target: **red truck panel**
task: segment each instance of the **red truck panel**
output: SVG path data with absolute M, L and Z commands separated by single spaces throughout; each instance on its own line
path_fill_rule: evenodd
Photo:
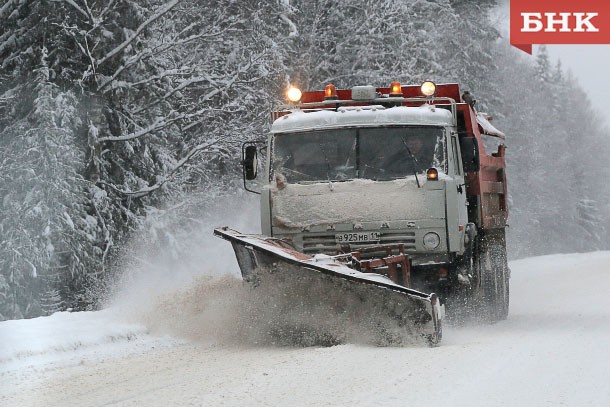
M 466 137 L 475 137 L 479 148 L 480 162 L 480 172 L 467 174 L 467 195 L 471 197 L 475 196 L 479 198 L 479 228 L 488 229 L 505 228 L 508 216 L 507 187 L 506 175 L 505 146 L 500 144 L 498 151 L 489 155 L 485 148 L 478 123 L 476 121 L 476 115 L 468 104 L 460 103 L 457 110 L 463 114 L 466 130 Z

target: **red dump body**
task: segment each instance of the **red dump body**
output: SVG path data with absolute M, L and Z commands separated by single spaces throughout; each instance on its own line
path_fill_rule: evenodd
M 479 152 L 480 170 L 476 172 L 469 172 L 466 176 L 466 190 L 469 203 L 469 220 L 477 225 L 479 229 L 487 230 L 505 227 L 508 216 L 506 168 L 505 155 L 505 145 L 499 145 L 498 150 L 490 155 L 486 151 L 482 138 L 484 134 L 497 137 L 504 138 L 503 134 L 492 128 L 497 132 L 490 131 L 489 126 L 482 126 L 480 115 L 467 103 L 462 98 L 459 84 L 452 83 L 448 84 L 436 84 L 436 91 L 434 96 L 427 98 L 422 94 L 420 85 L 401 85 L 402 97 L 409 100 L 401 100 L 400 104 L 407 106 L 419 106 L 426 102 L 437 105 L 448 105 L 452 103 L 446 98 L 453 99 L 456 103 L 457 128 L 459 137 L 476 138 Z M 303 92 L 299 105 L 303 109 L 334 109 L 340 106 L 363 106 L 371 104 L 379 104 L 379 99 L 373 102 L 361 101 L 352 101 L 352 89 L 337 89 L 335 103 L 325 100 L 325 90 Z M 376 88 L 377 93 L 383 95 L 390 95 L 391 87 Z M 273 113 L 273 120 L 291 112 L 287 111 L 278 111 Z M 394 105 L 398 104 L 391 98 L 386 101 Z M 320 105 L 315 104 L 320 101 Z
M 480 172 L 467 173 L 467 195 L 472 206 L 474 200 L 478 200 L 478 215 L 475 223 L 483 229 L 505 228 L 508 216 L 508 204 L 506 170 L 505 151 L 507 147 L 503 144 L 499 145 L 497 151 L 489 155 L 486 150 L 482 139 L 483 127 L 477 122 L 476 115 L 471 107 L 465 103 L 459 103 L 458 108 L 458 125 L 461 121 L 460 117 L 464 117 L 464 129 L 459 124 L 459 132 L 466 137 L 473 137 L 477 138 L 480 157 Z

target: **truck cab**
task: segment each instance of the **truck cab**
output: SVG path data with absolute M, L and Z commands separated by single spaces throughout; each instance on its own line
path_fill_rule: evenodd
M 336 111 L 296 112 L 283 116 L 273 123 L 269 140 L 266 172 L 268 183 L 262 192 L 263 233 L 288 240 L 299 250 L 311 254 L 319 253 L 334 254 L 353 251 L 364 246 L 394 243 L 403 244 L 414 265 L 435 262 L 447 262 L 452 254 L 461 254 L 464 250 L 463 240 L 467 217 L 465 189 L 457 187 L 464 184 L 457 133 L 450 111 L 426 105 L 415 107 L 396 106 L 387 108 L 373 105 L 364 107 L 339 107 Z

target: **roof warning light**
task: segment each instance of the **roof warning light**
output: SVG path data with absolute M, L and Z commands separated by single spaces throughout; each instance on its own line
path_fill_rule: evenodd
M 294 86 L 292 86 L 288 89 L 287 94 L 287 96 L 290 101 L 294 103 L 296 103 L 300 101 L 302 96 L 302 91 L 298 88 Z
M 388 96 L 395 97 L 399 97 L 403 96 L 401 84 L 400 82 L 392 82 L 390 88 L 390 95 Z
M 335 85 L 331 84 L 327 84 L 325 88 L 325 100 L 334 100 L 338 99 L 337 93 Z
M 435 94 L 436 90 L 436 86 L 433 82 L 429 81 L 426 81 L 422 83 L 421 87 L 421 91 L 423 95 L 427 97 L 432 96 Z

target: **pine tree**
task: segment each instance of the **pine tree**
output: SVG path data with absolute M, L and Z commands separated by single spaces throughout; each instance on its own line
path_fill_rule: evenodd
M 538 49 L 536 56 L 536 72 L 538 81 L 543 84 L 547 84 L 552 81 L 551 63 L 549 57 L 547 49 L 545 45 L 541 45 Z
M 46 49 L 43 48 L 39 67 L 35 71 L 35 80 L 30 86 L 31 92 L 36 95 L 28 115 L 2 131 L 3 173 L 0 182 L 0 189 L 4 191 L 1 221 L 2 229 L 8 232 L 0 244 L 0 270 L 8 280 L 13 292 L 13 308 L 9 317 L 35 316 L 41 312 L 40 298 L 45 295 L 50 301 L 61 289 L 62 280 L 60 272 L 72 276 L 89 272 L 86 267 L 95 265 L 90 260 L 92 253 L 85 250 L 74 250 L 85 238 L 81 216 L 84 193 L 84 185 L 80 172 L 83 160 L 75 139 L 74 129 L 80 125 L 73 93 L 62 91 L 51 82 Z M 53 300 L 45 312 L 61 308 L 61 303 Z

